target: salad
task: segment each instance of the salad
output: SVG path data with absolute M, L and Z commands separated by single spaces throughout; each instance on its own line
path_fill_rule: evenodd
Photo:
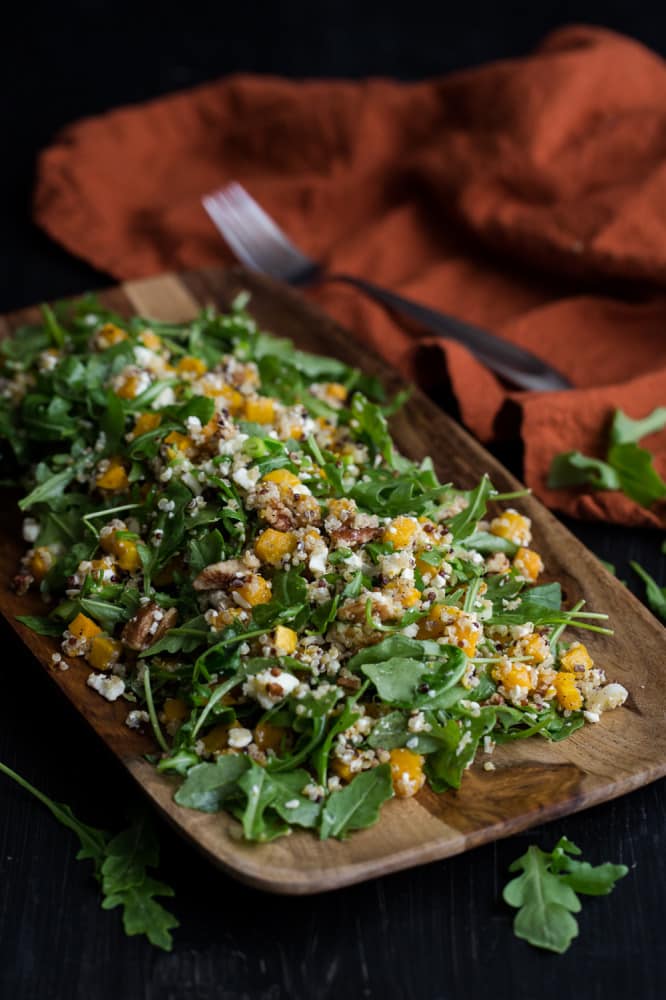
M 490 772 L 495 745 L 529 737 L 561 740 L 624 702 L 628 693 L 595 666 L 585 644 L 564 632 L 569 627 L 607 633 L 605 615 L 576 606 L 564 611 L 558 582 L 539 583 L 543 561 L 532 545 L 530 519 L 513 506 L 523 493 L 499 494 L 485 475 L 471 491 L 439 482 L 430 458 L 410 462 L 394 448 L 387 421 L 404 399 L 387 402 L 379 382 L 336 360 L 308 354 L 258 329 L 240 296 L 226 316 L 206 308 L 193 323 L 173 324 L 113 315 L 92 298 L 43 310 L 43 323 L 22 328 L 0 345 L 0 442 L 6 482 L 22 485 L 23 536 L 28 546 L 13 584 L 20 594 L 37 587 L 47 603 L 44 616 L 21 616 L 24 625 L 60 640 L 52 668 L 85 670 L 86 683 L 103 698 L 127 705 L 126 726 L 154 734 L 156 769 L 182 777 L 174 797 L 180 805 L 209 812 L 226 809 L 241 822 L 245 838 L 262 842 L 304 827 L 327 839 L 373 824 L 386 799 L 416 795 L 426 785 L 437 793 L 457 788 L 477 755 Z

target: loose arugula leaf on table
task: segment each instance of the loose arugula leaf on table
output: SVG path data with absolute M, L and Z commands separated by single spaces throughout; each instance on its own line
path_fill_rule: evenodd
M 78 820 L 68 806 L 55 802 L 6 765 L 0 762 L 0 771 L 42 802 L 59 822 L 77 835 L 81 845 L 76 859 L 93 861 L 95 876 L 100 883 L 103 897 L 102 908 L 107 909 L 123 906 L 123 925 L 127 935 L 145 934 L 152 944 L 170 952 L 173 943 L 170 931 L 178 926 L 178 921 L 156 900 L 156 896 L 173 896 L 173 889 L 148 875 L 147 869 L 156 867 L 159 861 L 159 846 L 144 817 L 137 818 L 127 830 L 115 835 L 87 825 Z
M 654 579 L 639 563 L 631 560 L 630 564 L 635 573 L 642 579 L 646 586 L 646 598 L 649 605 L 654 613 L 666 621 L 666 587 L 660 587 L 658 583 Z
M 566 838 L 561 839 L 550 854 L 531 844 L 527 852 L 510 865 L 509 872 L 523 872 L 507 884 L 502 892 L 505 902 L 519 911 L 514 920 L 514 933 L 534 946 L 560 953 L 565 952 L 579 932 L 578 924 L 573 914 L 580 912 L 582 907 L 577 894 L 606 895 L 612 891 L 617 881 L 628 873 L 628 867 L 608 863 L 596 866 L 574 859 L 571 855 L 580 855 L 580 849 Z

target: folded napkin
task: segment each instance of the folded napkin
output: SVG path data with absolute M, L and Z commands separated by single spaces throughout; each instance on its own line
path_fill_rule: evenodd
M 522 436 L 525 480 L 547 504 L 578 516 L 635 524 L 665 525 L 664 508 L 646 511 L 618 493 L 549 490 L 545 481 L 554 454 L 574 449 L 603 458 L 609 421 L 616 406 L 639 418 L 666 399 L 666 67 L 660 58 L 633 41 L 597 28 L 571 27 L 555 32 L 531 55 L 413 85 L 381 80 L 293 82 L 269 77 L 236 76 L 142 105 L 123 109 L 70 126 L 40 158 L 35 199 L 35 220 L 68 249 L 120 279 L 223 262 L 231 258 L 201 207 L 200 196 L 234 179 L 240 181 L 305 251 L 335 268 L 359 275 L 492 330 L 552 362 L 573 380 L 573 391 L 543 394 L 509 391 L 461 345 L 436 340 L 409 329 L 355 290 L 331 284 L 313 292 L 322 305 L 404 373 L 434 390 L 448 381 L 465 424 L 482 440 Z M 666 431 L 646 439 L 662 475 L 666 474 Z

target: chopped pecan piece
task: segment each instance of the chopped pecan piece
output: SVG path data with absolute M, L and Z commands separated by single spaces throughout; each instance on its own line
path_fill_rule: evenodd
M 346 499 L 338 501 L 334 500 L 329 505 L 329 513 L 325 521 L 325 528 L 336 547 L 354 547 L 365 544 L 378 536 L 382 530 L 375 515 L 369 515 L 358 511 L 354 502 Z
M 199 591 L 225 589 L 236 583 L 240 585 L 248 574 L 248 568 L 238 559 L 231 559 L 209 565 L 202 570 L 193 582 L 194 589 Z
M 336 684 L 344 689 L 351 691 L 355 691 L 359 689 L 361 685 L 361 680 L 358 676 L 352 675 L 346 675 L 340 674 L 336 679 Z
M 163 609 L 155 602 L 151 601 L 140 608 L 135 616 L 126 623 L 121 635 L 122 641 L 128 648 L 139 651 L 143 651 L 153 645 L 171 628 L 175 625 L 178 615 L 177 609 L 173 608 L 167 610 Z
M 15 575 L 12 582 L 12 587 L 18 596 L 22 596 L 26 594 L 34 581 L 34 577 L 30 574 L 26 572 L 22 572 Z

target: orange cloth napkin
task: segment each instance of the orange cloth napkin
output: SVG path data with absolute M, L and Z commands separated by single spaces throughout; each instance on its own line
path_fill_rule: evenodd
M 573 380 L 574 391 L 542 394 L 509 391 L 463 347 L 406 330 L 382 308 L 354 290 L 331 284 L 314 293 L 324 307 L 410 378 L 427 370 L 430 385 L 448 377 L 466 425 L 483 440 L 520 434 L 524 442 L 525 480 L 547 504 L 573 514 L 635 524 L 665 525 L 664 508 L 646 511 L 619 494 L 549 490 L 545 481 L 552 456 L 572 448 L 602 457 L 609 421 L 616 406 L 639 418 L 666 401 L 666 65 L 638 43 L 599 28 L 571 27 L 554 32 L 531 56 L 420 83 L 311 81 L 239 76 L 78 123 L 66 129 L 40 159 L 35 200 L 35 219 L 60 243 L 118 279 L 223 262 L 231 258 L 200 205 L 201 194 L 238 179 L 306 251 L 337 269 L 355 273 L 488 328 L 550 360 Z M 657 467 L 666 475 L 666 431 L 644 442 L 657 453 Z

